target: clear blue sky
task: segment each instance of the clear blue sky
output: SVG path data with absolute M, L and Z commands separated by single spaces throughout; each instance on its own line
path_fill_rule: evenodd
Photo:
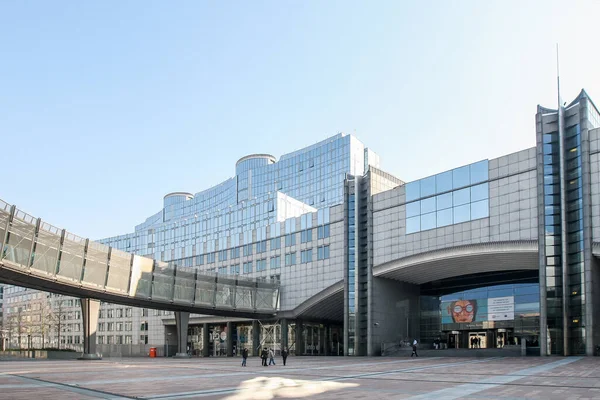
M 556 107 L 555 44 L 560 43 L 563 96 L 569 102 L 583 87 L 600 104 L 599 1 L 400 1 L 95 1 L 40 1 L 8 0 L 0 2 L 0 131 L 3 177 L 0 198 L 75 234 L 95 239 L 133 231 L 134 226 L 161 208 L 163 195 L 172 191 L 198 192 L 233 175 L 235 160 L 251 152 L 267 152 L 277 156 L 311 144 L 340 131 L 352 133 L 381 155 L 383 168 L 405 180 L 412 180 L 484 158 L 491 158 L 535 145 L 534 116 L 537 104 Z

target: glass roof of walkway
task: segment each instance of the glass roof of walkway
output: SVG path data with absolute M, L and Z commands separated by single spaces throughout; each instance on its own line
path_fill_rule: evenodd
M 0 200 L 0 282 L 78 297 L 88 297 L 116 303 L 159 309 L 225 316 L 256 317 L 272 316 L 279 308 L 279 283 L 235 276 L 212 274 L 185 267 L 177 266 L 121 251 L 59 229 Z

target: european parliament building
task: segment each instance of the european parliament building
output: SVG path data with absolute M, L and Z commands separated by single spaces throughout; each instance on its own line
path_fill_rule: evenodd
M 493 159 L 485 159 L 409 183 L 381 170 L 378 155 L 352 135 L 339 134 L 311 146 L 279 157 L 259 153 L 242 157 L 236 164 L 234 177 L 198 193 L 177 192 L 165 195 L 161 209 L 129 233 L 100 241 L 111 247 L 176 265 L 221 275 L 241 275 L 280 282 L 279 312 L 269 321 L 194 315 L 189 320 L 188 347 L 190 355 L 233 355 L 246 346 L 254 355 L 260 347 L 287 348 L 296 355 L 379 355 L 391 346 L 418 339 L 423 347 L 459 349 L 484 348 L 507 349 L 525 344 L 536 354 L 592 354 L 600 341 L 600 281 L 598 259 L 600 252 L 600 114 L 584 90 L 570 104 L 551 109 L 538 106 L 535 117 L 537 146 Z M 105 353 L 117 351 L 145 354 L 148 346 L 158 346 L 168 353 L 176 331 L 173 313 L 103 304 L 98 327 L 98 347 Z M 5 289 L 5 318 L 16 298 L 22 300 L 30 291 L 13 287 Z M 76 315 L 66 323 L 77 326 Z

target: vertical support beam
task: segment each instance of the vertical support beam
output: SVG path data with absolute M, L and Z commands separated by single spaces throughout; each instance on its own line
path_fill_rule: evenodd
M 226 343 L 227 347 L 227 357 L 232 357 L 233 355 L 233 334 L 234 324 L 230 321 L 228 321 L 226 325 L 227 331 Z
M 251 291 L 252 295 L 251 297 L 252 309 L 254 311 L 256 311 L 256 304 L 258 292 L 258 282 L 257 280 L 254 284 L 254 286 L 252 292 Z
M 173 279 L 172 286 L 171 299 L 170 297 L 171 302 L 173 302 L 175 298 L 176 288 L 176 282 L 177 268 L 177 264 L 174 263 L 173 266 Z
M 187 352 L 187 344 L 188 330 L 189 318 L 190 312 L 182 312 L 176 311 L 175 315 L 177 334 L 177 352 L 175 357 L 182 358 L 188 358 L 189 356 Z
M 202 333 L 203 333 L 202 339 L 203 341 L 202 352 L 202 356 L 204 357 L 208 357 L 210 353 L 209 354 L 210 340 L 210 335 L 209 326 L 208 322 L 203 324 L 203 329 Z
M 281 350 L 288 347 L 288 328 L 289 328 L 287 319 L 281 319 L 280 323 L 281 329 Z
M 212 304 L 213 308 L 215 308 L 217 304 L 217 300 L 218 282 L 218 276 L 215 276 L 214 280 L 213 299 Z
M 127 292 L 125 293 L 130 293 L 131 287 L 131 282 L 133 266 L 134 258 L 134 254 L 132 253 L 130 258 L 129 267 L 129 271 L 127 287 Z
M 55 277 L 60 271 L 60 264 L 62 256 L 62 251 L 64 243 L 66 232 L 64 228 L 61 232 L 61 236 L 58 248 L 57 261 L 55 268 L 55 270 L 53 276 Z
M 305 339 L 304 334 L 304 326 L 302 321 L 297 319 L 295 329 L 296 327 L 295 355 L 298 356 L 302 355 L 305 353 L 304 344 Z
M 151 285 L 150 283 L 149 297 L 150 301 L 152 299 L 154 283 L 154 274 L 156 269 L 157 263 L 157 262 L 155 259 L 152 264 Z
M 86 266 L 88 249 L 89 243 L 89 239 L 86 239 L 84 249 L 83 259 L 82 264 L 82 268 L 79 282 L 81 282 L 84 280 L 85 274 L 85 270 Z
M 96 352 L 96 337 L 100 306 L 100 301 L 98 300 L 88 298 L 84 298 L 80 300 L 82 312 L 84 340 L 84 352 L 81 358 L 79 359 L 92 360 L 102 359 L 102 356 Z
M 236 297 L 238 285 L 238 280 L 236 277 L 235 281 L 234 286 L 232 290 L 233 291 L 232 296 L 232 301 L 231 303 L 234 310 L 237 309 L 237 299 Z
M 108 281 L 111 265 L 112 247 L 109 247 L 109 249 L 107 255 L 107 266 L 105 276 L 104 285 L 103 283 L 103 288 L 106 288 Z
M 34 256 L 37 242 L 37 238 L 39 233 L 39 229 L 41 224 L 41 218 L 37 218 L 35 228 L 32 236 L 30 250 L 28 260 L 28 264 L 26 267 L 29 269 L 33 264 L 34 260 Z
M 196 303 L 197 288 L 198 276 L 198 271 L 199 270 L 195 269 L 194 274 L 194 293 L 193 298 L 192 305 L 195 305 Z
M 252 323 L 252 356 L 256 356 L 260 354 L 260 330 L 261 328 L 258 320 L 253 320 Z
M 13 220 L 16 209 L 16 206 L 12 205 L 10 209 L 10 214 L 8 218 L 6 223 L 4 237 L 3 235 L 2 241 L 0 244 L 0 260 L 4 258 L 4 253 L 5 247 L 8 241 L 9 235 L 9 230 Z

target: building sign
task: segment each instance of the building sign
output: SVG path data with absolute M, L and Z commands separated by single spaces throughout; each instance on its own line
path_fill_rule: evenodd
M 514 296 L 509 296 L 507 297 L 503 297 L 491 298 L 487 299 L 488 303 L 488 321 L 495 321 L 514 320 Z

